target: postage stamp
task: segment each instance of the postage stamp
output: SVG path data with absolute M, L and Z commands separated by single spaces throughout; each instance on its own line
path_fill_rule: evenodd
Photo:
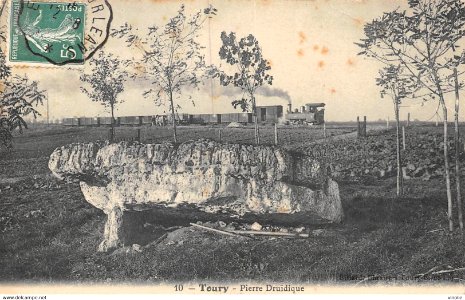
M 13 1 L 12 10 L 12 16 L 10 30 L 10 60 L 20 62 L 45 62 L 52 61 L 58 63 L 71 60 L 82 63 L 84 55 L 82 51 L 76 51 L 79 47 L 83 47 L 84 35 L 84 23 L 86 6 L 81 3 L 49 3 L 33 2 L 23 3 L 19 1 Z
M 83 2 L 52 2 L 12 0 L 11 5 L 11 13 L 9 33 L 9 61 L 13 63 L 38 63 L 58 65 L 73 64 L 79 65 L 89 58 L 106 42 L 112 17 L 111 7 L 107 1 L 92 1 L 91 5 Z M 88 19 L 90 24 L 86 25 Z

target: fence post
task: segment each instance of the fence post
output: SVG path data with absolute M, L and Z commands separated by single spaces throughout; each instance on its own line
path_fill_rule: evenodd
M 275 122 L 274 127 L 274 144 L 277 145 L 278 145 L 278 134 L 277 125 Z
M 407 127 L 409 127 L 410 123 L 410 113 L 409 111 L 407 118 Z
M 406 139 L 405 132 L 405 128 L 403 125 L 402 129 L 402 133 L 403 145 L 403 150 L 406 150 Z
M 357 116 L 357 137 L 360 137 L 361 136 L 361 132 L 360 123 L 359 116 Z
M 141 130 L 139 127 L 137 130 L 137 141 L 140 142 L 141 142 Z
M 324 121 L 323 125 L 323 129 L 324 133 L 323 131 L 324 135 L 324 139 L 326 139 L 327 136 L 326 131 L 326 125 Z
M 366 137 L 367 135 L 367 118 L 368 117 L 364 116 L 363 131 L 363 136 Z
M 221 127 L 218 131 L 218 136 L 220 144 L 222 141 L 222 130 Z

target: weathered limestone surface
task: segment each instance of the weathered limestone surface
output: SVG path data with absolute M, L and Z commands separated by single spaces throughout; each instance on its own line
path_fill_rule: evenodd
M 260 214 L 309 212 L 330 222 L 340 222 L 344 217 L 337 183 L 328 178 L 321 189 L 310 189 L 321 174 L 320 165 L 316 161 L 294 157 L 286 151 L 274 147 L 231 144 L 223 144 L 208 140 L 187 142 L 176 146 L 172 144 L 147 144 L 122 142 L 113 144 L 104 143 L 72 144 L 58 148 L 52 154 L 49 161 L 49 168 L 56 177 L 63 179 L 78 179 L 85 199 L 96 207 L 103 210 L 108 216 L 103 241 L 98 250 L 104 251 L 120 245 L 119 232 L 121 225 L 122 214 L 126 210 L 157 205 L 175 207 L 181 204 L 192 204 L 208 212 L 228 211 L 241 215 L 248 213 Z

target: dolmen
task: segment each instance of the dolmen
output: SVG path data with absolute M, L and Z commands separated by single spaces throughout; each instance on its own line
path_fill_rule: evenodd
M 310 158 L 300 157 L 278 147 L 221 143 L 209 140 L 198 140 L 177 144 L 166 143 L 154 144 L 146 144 L 135 142 L 110 143 L 106 142 L 76 143 L 57 148 L 50 156 L 49 168 L 56 177 L 63 180 L 77 180 L 86 201 L 103 211 L 107 216 L 104 232 L 104 238 L 97 250 L 104 251 L 123 246 L 120 236 L 123 224 L 123 214 L 128 211 L 151 209 L 155 207 L 177 207 L 184 204 L 188 204 L 206 212 L 213 213 L 220 211 L 227 211 L 240 216 L 247 214 L 284 214 L 307 213 L 311 216 L 316 216 L 328 222 L 340 222 L 343 218 L 343 211 L 337 183 L 329 177 L 321 179 L 323 172 L 319 162 Z

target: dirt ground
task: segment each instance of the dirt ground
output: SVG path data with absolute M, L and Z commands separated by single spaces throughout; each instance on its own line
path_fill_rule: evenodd
M 190 226 L 189 222 L 201 222 L 210 226 L 230 225 L 232 220 L 216 215 L 207 216 L 180 212 L 160 213 L 156 222 L 145 225 L 151 230 L 152 238 L 144 241 L 135 239 L 134 244 L 111 253 L 97 253 L 96 249 L 102 238 L 105 215 L 85 201 L 76 183 L 65 184 L 54 179 L 47 168 L 48 156 L 58 146 L 77 141 L 89 141 L 104 137 L 108 129 L 100 128 L 74 128 L 52 127 L 29 130 L 24 135 L 16 137 L 14 151 L 0 153 L 0 281 L 55 282 L 130 282 L 155 283 L 202 280 L 234 282 L 252 280 L 258 282 L 282 281 L 291 282 L 347 282 L 369 284 L 373 282 L 435 281 L 464 282 L 464 271 L 434 272 L 465 267 L 464 236 L 458 231 L 447 233 L 447 202 L 442 178 L 433 178 L 428 181 L 418 179 L 406 180 L 406 197 L 395 198 L 395 177 L 363 179 L 339 182 L 345 211 L 344 223 L 332 225 L 308 225 L 302 220 L 289 224 L 276 224 L 271 221 L 260 220 L 262 225 L 290 231 L 303 227 L 309 238 L 273 238 L 269 237 L 237 238 L 204 231 Z M 321 130 L 301 129 L 286 135 L 287 142 L 282 142 L 288 147 L 303 141 L 311 148 L 311 142 L 321 138 Z M 199 137 L 207 131 L 215 132 L 215 128 L 181 128 L 181 141 L 188 137 Z M 235 226 L 249 227 L 254 219 L 235 220 Z M 350 133 L 353 129 L 334 129 L 330 131 L 337 135 Z M 167 131 L 159 133 L 154 139 L 169 138 L 171 134 Z M 239 136 L 251 138 L 242 132 Z

